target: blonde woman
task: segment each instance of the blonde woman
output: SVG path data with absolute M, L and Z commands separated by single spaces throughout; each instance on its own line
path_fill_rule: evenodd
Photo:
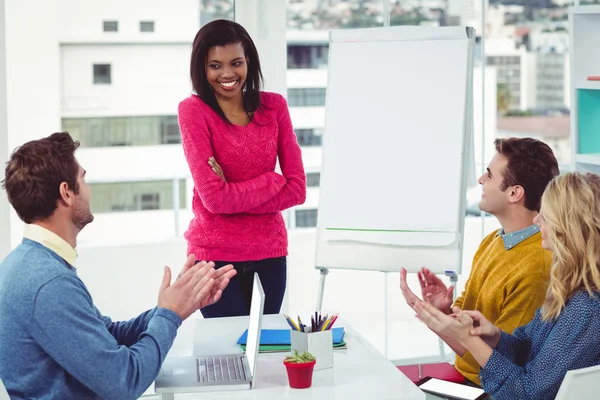
M 541 211 L 534 221 L 540 227 L 543 247 L 553 252 L 553 261 L 550 284 L 544 304 L 537 312 L 535 318 L 527 325 L 516 329 L 512 335 L 501 331 L 476 311 L 465 311 L 455 308 L 453 315 L 447 315 L 425 302 L 419 301 L 414 307 L 419 317 L 434 332 L 454 337 L 469 351 L 482 367 L 480 377 L 484 390 L 496 400 L 531 399 L 539 400 L 554 399 L 567 371 L 600 364 L 600 200 L 600 176 L 593 174 L 568 173 L 557 177 L 550 182 L 542 197 Z

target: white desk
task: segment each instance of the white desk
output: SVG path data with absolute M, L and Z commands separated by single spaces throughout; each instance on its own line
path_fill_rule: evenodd
M 345 326 L 344 340 L 348 343 L 348 350 L 334 350 L 334 368 L 325 370 L 315 371 L 313 375 L 312 387 L 307 389 L 293 389 L 289 387 L 286 369 L 282 362 L 287 353 L 260 353 L 258 359 L 256 386 L 249 390 L 184 394 L 175 395 L 175 400 L 184 399 L 310 399 L 339 400 L 356 399 L 378 399 L 426 400 L 425 394 L 418 388 L 388 360 L 340 318 L 336 323 L 336 327 Z M 188 335 L 181 336 L 181 340 L 188 340 L 189 346 L 186 352 L 178 334 L 176 341 L 176 354 L 169 353 L 170 356 L 242 353 L 241 347 L 236 344 L 239 337 L 248 327 L 248 317 L 234 317 L 230 318 L 197 319 L 192 350 Z M 290 329 L 282 315 L 264 315 L 262 325 L 262 329 Z

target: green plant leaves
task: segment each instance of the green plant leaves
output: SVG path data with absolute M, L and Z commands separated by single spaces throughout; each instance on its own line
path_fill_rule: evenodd
M 300 354 L 298 352 L 295 348 L 294 350 L 294 354 L 286 357 L 285 361 L 289 363 L 306 363 L 311 362 L 315 360 L 314 356 L 311 353 L 307 352 Z

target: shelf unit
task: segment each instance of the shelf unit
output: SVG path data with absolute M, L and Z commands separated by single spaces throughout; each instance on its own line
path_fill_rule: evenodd
M 569 7 L 570 43 L 571 113 L 571 138 L 574 168 L 579 171 L 600 173 L 600 81 L 589 81 L 588 76 L 600 76 L 600 6 L 595 5 Z

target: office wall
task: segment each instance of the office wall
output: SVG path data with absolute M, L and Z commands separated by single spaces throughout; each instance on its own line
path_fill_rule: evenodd
M 10 0 L 4 2 L 5 29 L 4 34 L 6 70 L 6 90 L 2 92 L 6 95 L 7 130 L 8 152 L 28 141 L 46 136 L 60 129 L 60 114 L 59 49 L 57 37 L 57 0 Z M 20 242 L 22 225 L 15 213 L 11 213 L 12 246 Z
M 134 41 L 161 42 L 184 41 L 191 43 L 200 23 L 200 0 L 181 0 L 171 3 L 160 0 L 113 0 L 93 1 L 71 0 L 58 0 L 58 10 L 60 17 L 59 38 L 61 43 L 129 42 Z M 155 32 L 140 32 L 139 21 L 154 21 Z M 118 21 L 118 32 L 103 32 L 103 23 L 105 21 Z
M 286 73 L 287 65 L 286 23 L 287 19 L 287 2 L 279 0 L 244 0 L 235 2 L 235 20 L 247 30 L 255 43 L 261 60 L 261 66 L 265 81 L 265 90 L 279 93 L 287 97 Z
M 62 67 L 60 73 L 62 88 L 62 117 L 80 117 L 176 115 L 179 102 L 191 94 L 191 87 L 189 71 L 192 35 L 189 43 L 173 44 L 161 44 L 61 45 L 60 56 Z M 111 84 L 94 84 L 93 64 L 109 64 L 111 68 Z
M 0 181 L 4 179 L 4 166 L 8 158 L 9 150 L 7 127 L 7 107 L 6 84 L 6 57 L 5 44 L 6 40 L 5 29 L 6 24 L 5 1 L 0 0 L 0 167 Z M 10 207 L 5 193 L 0 193 L 0 259 L 3 259 L 10 250 L 11 246 L 11 224 Z

